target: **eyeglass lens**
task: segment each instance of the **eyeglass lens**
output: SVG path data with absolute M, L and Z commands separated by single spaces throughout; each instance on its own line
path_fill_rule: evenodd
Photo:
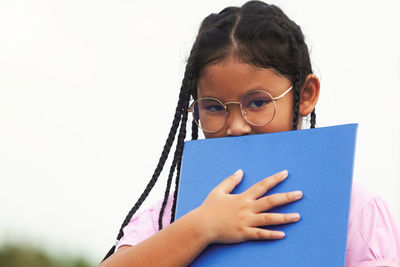
M 275 107 L 271 95 L 263 91 L 252 91 L 241 98 L 241 111 L 246 120 L 251 124 L 255 126 L 262 126 L 267 124 L 273 119 L 275 112 Z M 194 119 L 200 128 L 209 132 L 216 132 L 224 127 L 228 114 L 228 110 L 226 110 L 222 102 L 212 98 L 200 98 L 194 103 L 193 112 Z

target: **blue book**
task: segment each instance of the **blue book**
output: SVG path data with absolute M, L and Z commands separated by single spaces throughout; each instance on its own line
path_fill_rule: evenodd
M 303 198 L 296 202 L 267 211 L 270 212 L 290 213 L 295 212 L 301 213 L 301 220 L 296 223 L 265 228 L 284 231 L 286 236 L 283 240 L 263 241 L 248 241 L 237 244 L 210 244 L 190 266 L 265 266 L 336 267 L 345 266 L 346 245 L 356 136 L 357 124 L 344 125 L 286 132 L 188 141 L 184 145 L 176 213 L 177 219 L 202 204 L 210 191 L 224 179 L 240 168 L 244 171 L 243 180 L 232 193 L 241 193 L 260 180 L 285 169 L 289 170 L 289 177 L 266 194 L 299 190 L 303 191 Z

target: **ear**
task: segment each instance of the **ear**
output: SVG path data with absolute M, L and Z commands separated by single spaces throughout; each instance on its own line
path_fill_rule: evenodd
M 320 82 L 318 78 L 314 75 L 313 74 L 309 74 L 306 78 L 304 85 L 304 86 L 301 91 L 301 96 L 300 109 L 299 114 L 302 116 L 306 116 L 310 114 L 314 109 L 317 103 L 319 97 L 320 87 Z

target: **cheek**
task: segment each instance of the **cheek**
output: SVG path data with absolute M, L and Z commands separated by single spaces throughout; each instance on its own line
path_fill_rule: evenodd
M 253 129 L 256 134 L 267 133 L 271 133 L 289 131 L 292 129 L 293 111 L 292 106 L 292 102 L 288 101 L 285 103 L 281 102 L 277 107 L 275 115 L 272 121 L 268 124 L 264 126 L 260 127 L 253 127 Z
M 281 131 L 288 131 L 292 129 L 293 115 L 293 97 L 292 93 L 289 97 L 285 98 L 279 100 L 277 104 L 276 112 L 274 120 L 278 127 L 282 129 Z
M 288 131 L 292 130 L 291 129 L 292 123 L 291 119 L 281 120 L 278 121 L 277 119 L 275 122 L 275 117 L 274 120 L 272 122 L 265 126 L 261 127 L 253 127 L 253 129 L 255 134 L 272 133 Z
M 225 128 L 216 133 L 211 133 L 205 132 L 203 131 L 204 136 L 206 139 L 211 138 L 225 137 L 227 136 L 223 133 L 227 132 L 225 130 Z

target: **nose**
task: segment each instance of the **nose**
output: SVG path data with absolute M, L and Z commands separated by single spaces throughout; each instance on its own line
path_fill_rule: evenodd
M 246 121 L 241 112 L 239 105 L 231 105 L 229 111 L 229 115 L 226 122 L 226 135 L 229 136 L 238 136 L 250 134 L 252 130 L 251 125 Z

